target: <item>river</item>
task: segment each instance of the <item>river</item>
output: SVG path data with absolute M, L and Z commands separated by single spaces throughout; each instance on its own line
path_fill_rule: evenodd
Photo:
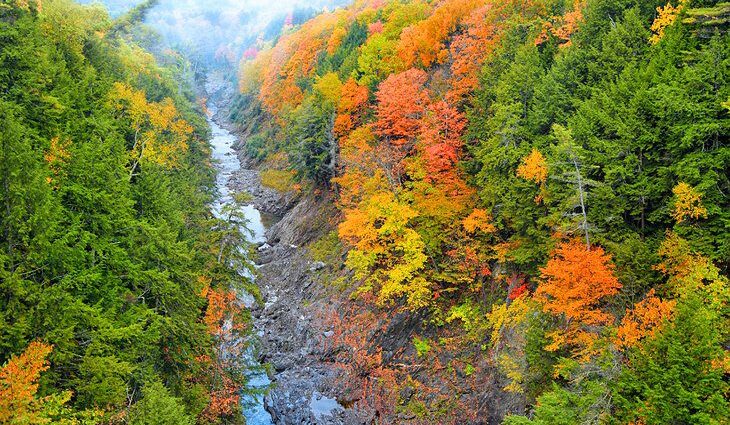
M 215 115 L 216 109 L 214 105 L 210 105 L 208 121 L 212 131 L 212 137 L 210 143 L 212 150 L 212 156 L 216 163 L 217 171 L 216 184 L 219 196 L 213 206 L 213 211 L 218 217 L 222 207 L 232 201 L 231 191 L 228 185 L 230 179 L 240 168 L 240 162 L 233 148 L 237 137 L 217 124 L 211 117 Z M 274 425 L 271 416 L 264 408 L 263 397 L 246 395 L 241 399 L 244 406 L 244 415 L 247 425 Z M 247 226 L 250 233 L 246 232 L 249 242 L 259 244 L 266 241 L 265 233 L 266 229 L 263 221 L 261 212 L 256 209 L 252 203 L 243 208 L 244 215 L 248 222 Z M 247 361 L 251 362 L 253 372 L 249 375 L 248 387 L 262 389 L 269 387 L 270 381 L 265 371 L 259 369 L 254 353 L 251 351 L 247 353 Z M 254 275 L 248 277 L 254 280 Z

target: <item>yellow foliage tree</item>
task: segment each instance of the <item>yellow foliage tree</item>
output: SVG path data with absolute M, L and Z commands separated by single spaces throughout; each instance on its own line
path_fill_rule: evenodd
M 518 176 L 539 185 L 540 191 L 534 200 L 537 204 L 542 202 L 545 192 L 545 183 L 547 179 L 548 171 L 547 161 L 540 151 L 535 148 L 534 147 L 530 154 L 523 158 L 522 163 L 518 166 L 517 173 Z
M 257 95 L 263 83 L 265 77 L 265 73 L 271 61 L 273 49 L 267 49 L 258 53 L 254 59 L 243 58 L 240 66 L 238 78 L 239 82 L 239 91 L 245 95 Z
M 53 185 L 54 188 L 58 188 L 58 184 L 57 180 L 61 174 L 63 165 L 67 163 L 70 158 L 69 147 L 71 142 L 68 140 L 62 140 L 58 137 L 55 137 L 51 140 L 49 150 L 45 153 L 44 158 L 50 169 L 53 176 L 46 177 L 49 184 Z
M 702 194 L 685 182 L 681 182 L 672 189 L 675 196 L 674 210 L 672 214 L 675 220 L 680 223 L 689 218 L 693 219 L 706 218 L 707 216 L 707 210 L 701 203 Z
M 678 0 L 678 6 L 674 7 L 669 1 L 664 7 L 657 7 L 657 16 L 651 26 L 651 30 L 654 34 L 650 37 L 650 42 L 654 44 L 658 43 L 664 35 L 665 29 L 674 23 L 686 5 L 687 0 Z
M 318 78 L 314 85 L 314 90 L 318 93 L 325 99 L 334 105 L 338 104 L 342 95 L 343 85 L 337 74 L 333 72 L 330 72 Z
M 517 170 L 517 175 L 520 177 L 538 184 L 542 184 L 546 181 L 548 172 L 547 163 L 545 158 L 540 151 L 535 148 L 534 147 L 530 154 L 525 157 Z
M 333 55 L 337 50 L 340 46 L 343 40 L 347 34 L 347 30 L 342 26 L 337 26 L 333 31 L 327 43 L 327 48 L 326 50 L 329 55 Z
M 360 288 L 359 293 L 375 291 L 379 303 L 383 304 L 405 297 L 407 307 L 413 310 L 427 306 L 432 297 L 431 284 L 419 273 L 426 265 L 425 245 L 419 234 L 409 227 L 409 222 L 418 216 L 418 212 L 396 198 L 391 192 L 380 192 L 369 197 L 356 208 L 346 212 L 345 219 L 339 226 L 339 237 L 355 247 L 348 253 L 347 264 L 355 273 L 356 278 L 364 280 L 364 285 Z
M 181 118 L 172 100 L 167 98 L 160 102 L 148 102 L 144 92 L 133 88 L 127 84 L 116 82 L 110 94 L 113 107 L 125 114 L 130 121 L 134 134 L 133 144 L 130 150 L 130 180 L 134 175 L 141 161 L 146 160 L 167 168 L 173 168 L 178 164 L 180 157 L 188 148 L 188 141 L 193 131 L 193 127 Z
M 658 252 L 663 261 L 655 268 L 669 277 L 667 284 L 674 295 L 681 298 L 691 294 L 701 293 L 708 305 L 716 311 L 722 311 L 730 300 L 730 282 L 709 259 L 693 252 L 688 242 L 672 232 L 669 232 L 662 243 Z
M 529 325 L 529 317 L 539 310 L 539 305 L 530 297 L 528 293 L 524 293 L 511 302 L 494 306 L 487 316 L 487 320 L 491 329 L 490 339 L 495 360 L 500 369 L 511 382 L 503 389 L 509 392 L 524 393 L 523 383 L 528 370 L 524 354 L 526 342 L 526 335 Z

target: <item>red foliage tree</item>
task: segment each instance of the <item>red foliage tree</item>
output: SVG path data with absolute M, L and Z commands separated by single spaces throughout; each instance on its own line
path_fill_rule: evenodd
M 456 168 L 462 149 L 462 137 L 466 124 L 465 116 L 444 101 L 439 101 L 429 106 L 427 113 L 422 120 L 419 145 L 423 151 L 428 181 L 447 184 L 457 179 Z
M 403 172 L 403 160 L 409 155 L 421 125 L 421 119 L 428 106 L 429 100 L 428 91 L 424 88 L 429 76 L 423 71 L 418 69 L 410 69 L 401 73 L 391 75 L 381 83 L 377 92 L 376 121 L 374 125 L 374 133 L 382 139 L 377 151 L 379 164 L 387 176 L 390 184 L 394 189 L 400 186 Z
M 384 26 L 381 20 L 375 22 L 368 25 L 368 33 L 372 35 L 373 34 L 378 34 L 383 32 Z

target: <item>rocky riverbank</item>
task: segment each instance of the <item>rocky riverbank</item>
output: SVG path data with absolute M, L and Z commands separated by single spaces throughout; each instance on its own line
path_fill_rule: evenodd
M 229 187 L 232 191 L 251 193 L 255 208 L 271 217 L 267 220 L 266 241 L 258 246 L 256 281 L 261 291 L 264 304 L 253 307 L 254 329 L 259 339 L 259 360 L 272 366 L 270 376 L 274 386 L 264 400 L 265 406 L 276 424 L 367 424 L 372 419 L 339 404 L 331 386 L 338 373 L 331 363 L 324 361 L 324 343 L 329 334 L 319 319 L 319 312 L 333 300 L 330 294 L 317 283 L 317 276 L 329 265 L 313 259 L 306 246 L 332 230 L 332 217 L 337 213 L 329 199 L 311 194 L 282 193 L 262 185 L 257 165 L 239 151 L 240 169 L 230 178 Z M 208 93 L 220 107 L 214 119 L 220 125 L 236 134 L 236 129 L 227 119 L 226 102 L 231 96 L 226 84 L 213 81 L 208 84 Z

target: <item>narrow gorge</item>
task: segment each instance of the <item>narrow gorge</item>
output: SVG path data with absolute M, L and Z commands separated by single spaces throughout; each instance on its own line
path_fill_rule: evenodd
M 1 0 L 0 13 L 0 425 L 727 425 L 730 411 L 730 2 L 715 0 Z

